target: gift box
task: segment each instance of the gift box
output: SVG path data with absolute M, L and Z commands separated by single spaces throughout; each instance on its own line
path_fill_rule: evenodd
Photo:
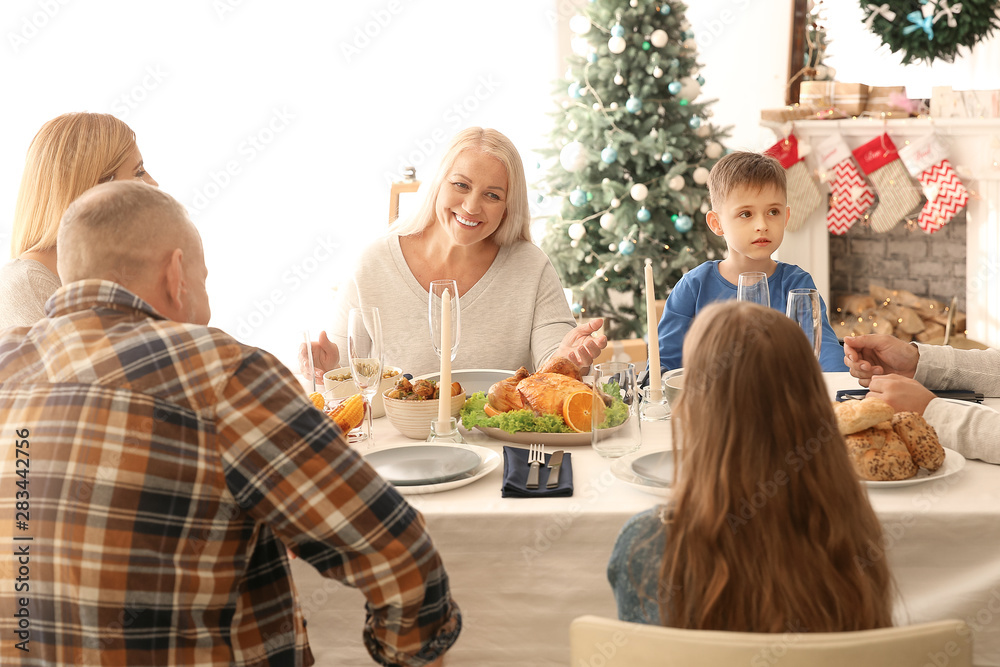
M 960 117 L 964 114 L 960 109 L 960 97 L 958 93 L 952 90 L 951 86 L 936 86 L 932 88 L 932 93 L 930 107 L 930 116 L 937 118 L 947 118 Z
M 832 107 L 824 109 L 797 104 L 780 108 L 761 110 L 761 120 L 768 122 L 778 122 L 782 123 L 797 120 L 825 120 L 846 118 L 845 114 L 838 109 Z
M 831 81 L 806 81 L 801 83 L 799 97 L 799 104 L 822 108 L 834 107 L 849 115 L 858 115 L 864 111 L 868 95 L 868 86 L 864 84 L 846 83 Z
M 906 99 L 905 86 L 874 86 L 869 89 L 865 110 L 867 112 L 875 114 L 895 112 L 903 116 L 908 116 L 909 112 L 904 110 L 893 102 L 893 96 L 899 96 L 895 99 Z
M 962 110 L 962 115 L 967 118 L 1000 118 L 1000 90 L 974 90 L 960 92 L 960 106 Z

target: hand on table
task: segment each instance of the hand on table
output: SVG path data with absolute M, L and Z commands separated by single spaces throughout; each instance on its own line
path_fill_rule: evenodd
M 934 394 L 917 381 L 911 378 L 896 374 L 874 376 L 870 379 L 869 394 L 880 398 L 886 402 L 896 411 L 911 411 L 922 415 L 928 404 L 935 398 Z
M 913 379 L 920 353 L 916 347 L 890 335 L 880 334 L 844 338 L 845 363 L 853 376 L 859 378 L 859 383 L 863 386 L 869 386 L 873 376 L 893 374 Z
M 339 367 L 340 357 L 339 348 L 327 338 L 326 331 L 321 331 L 318 342 L 311 342 L 315 378 L 317 382 L 322 383 L 324 373 Z M 308 364 L 308 356 L 304 342 L 299 347 L 298 358 L 299 356 L 300 373 L 305 377 L 309 377 Z
M 603 318 L 596 318 L 585 323 L 579 325 L 566 334 L 554 356 L 564 356 L 582 369 L 586 369 L 607 345 L 608 341 L 605 335 L 595 336 L 591 335 L 600 329 L 603 324 Z

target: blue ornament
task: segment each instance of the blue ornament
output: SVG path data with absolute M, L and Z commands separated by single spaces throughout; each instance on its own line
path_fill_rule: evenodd
M 611 29 L 611 33 L 613 37 L 622 37 L 625 35 L 625 31 L 624 27 L 619 24 L 615 24 Z
M 664 152 L 661 158 L 661 161 L 665 164 L 670 164 L 673 160 L 673 155 L 668 152 Z
M 699 84 L 700 85 L 704 85 L 705 83 L 705 79 L 700 73 L 696 78 L 696 80 Z
M 637 211 L 636 216 L 637 220 L 641 222 L 648 222 L 651 217 L 651 213 L 646 207 L 642 207 Z
M 693 228 L 693 221 L 691 217 L 687 215 L 680 215 L 674 223 L 675 229 L 680 233 L 687 233 Z
M 574 302 L 571 306 L 571 310 L 574 316 L 579 316 L 582 312 L 582 306 L 579 302 Z
M 570 202 L 575 206 L 579 207 L 585 205 L 587 202 L 587 193 L 580 189 L 581 188 L 577 188 L 570 192 Z
M 683 32 L 682 36 L 686 39 L 693 39 L 695 35 L 695 34 L 692 30 L 688 30 Z
M 619 250 L 622 255 L 628 256 L 634 253 L 635 245 L 632 241 L 628 240 L 623 240 L 619 246 Z
M 588 53 L 587 58 L 588 62 L 592 64 L 596 63 L 598 61 L 598 57 L 596 53 L 597 52 L 592 52 Z
M 673 95 L 677 95 L 683 88 L 682 84 L 678 81 L 671 81 L 667 87 L 669 92 Z
M 581 85 L 577 82 L 573 82 L 568 86 L 567 91 L 568 95 L 572 98 L 578 98 L 582 97 Z
M 663 4 L 662 6 L 661 4 L 660 10 L 659 10 L 662 15 L 669 15 L 671 11 L 671 7 L 667 4 Z
M 702 122 L 701 118 L 697 116 L 694 116 L 689 119 L 689 125 L 692 129 L 696 129 L 700 127 Z
M 609 164 L 613 163 L 617 160 L 618 154 L 617 150 L 611 146 L 608 146 L 602 150 L 601 154 L 601 158 L 605 163 Z
M 626 103 L 626 109 L 631 113 L 636 114 L 640 112 L 642 108 L 642 100 L 635 96 L 631 96 Z

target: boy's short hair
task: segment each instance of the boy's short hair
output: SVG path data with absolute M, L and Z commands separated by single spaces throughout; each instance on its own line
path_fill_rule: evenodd
M 735 151 L 724 156 L 715 164 L 711 171 L 707 182 L 712 208 L 716 209 L 726 201 L 733 190 L 739 187 L 756 188 L 758 191 L 769 186 L 777 187 L 783 195 L 787 196 L 786 171 L 776 159 L 768 155 L 747 151 Z

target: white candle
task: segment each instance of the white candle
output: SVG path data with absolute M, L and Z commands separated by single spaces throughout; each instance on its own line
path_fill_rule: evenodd
M 662 387 L 658 346 L 657 323 L 655 317 L 655 298 L 653 277 L 652 260 L 647 258 L 644 271 L 647 315 L 648 356 L 650 372 L 650 395 L 653 400 L 660 400 L 662 395 Z
M 439 385 L 439 401 L 438 428 L 441 433 L 447 430 L 450 420 L 451 374 L 451 311 L 449 290 L 445 289 L 442 294 L 441 301 L 441 357 Z

